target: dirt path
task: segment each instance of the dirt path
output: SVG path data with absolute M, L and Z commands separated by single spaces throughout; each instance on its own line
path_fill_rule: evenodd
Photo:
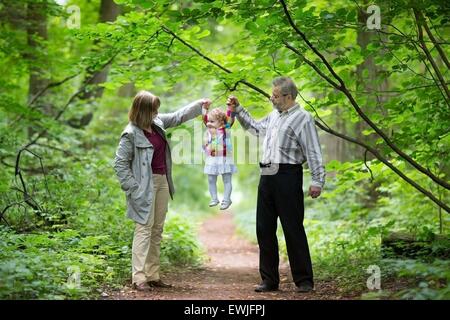
M 128 286 L 117 292 L 111 294 L 108 299 L 139 299 L 162 300 L 177 300 L 181 299 L 194 300 L 220 300 L 224 299 L 237 300 L 245 299 L 250 300 L 256 299 L 287 300 L 328 299 L 342 299 L 333 284 L 326 282 L 316 282 L 316 289 L 313 293 L 303 294 L 295 293 L 293 284 L 288 265 L 284 264 L 280 265 L 280 291 L 267 293 L 254 293 L 254 288 L 260 281 L 258 269 L 258 247 L 239 237 L 235 233 L 232 214 L 228 212 L 221 212 L 203 223 L 200 230 L 199 237 L 205 248 L 210 259 L 201 269 L 186 269 L 169 272 L 163 275 L 163 280 L 174 285 L 173 288 L 155 290 L 151 292 L 137 292 Z

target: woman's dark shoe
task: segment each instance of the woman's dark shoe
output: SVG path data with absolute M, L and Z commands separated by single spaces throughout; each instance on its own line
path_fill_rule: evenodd
M 170 288 L 173 286 L 170 284 L 165 283 L 161 280 L 156 280 L 158 281 L 148 281 L 147 284 L 151 287 L 166 288 Z
M 263 282 L 263 283 L 259 285 L 255 288 L 255 292 L 266 292 L 277 291 L 278 289 L 278 285 L 272 285 Z
M 138 291 L 152 291 L 153 289 L 149 284 L 144 282 L 144 283 L 139 284 L 133 283 L 133 289 L 137 290 Z

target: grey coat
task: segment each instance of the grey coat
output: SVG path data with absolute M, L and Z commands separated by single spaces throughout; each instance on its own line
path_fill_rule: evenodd
M 121 135 L 114 162 L 114 168 L 121 187 L 125 192 L 126 196 L 127 210 L 127 216 L 136 222 L 142 224 L 146 224 L 152 211 L 153 183 L 151 165 L 154 149 L 142 130 L 130 122 L 123 131 Z M 188 105 L 173 113 L 160 114 L 153 120 L 157 130 L 163 137 L 167 141 L 165 133 L 165 129 L 177 126 L 188 120 L 192 119 L 201 114 L 201 99 Z M 172 199 L 175 191 L 172 179 L 172 162 L 169 143 L 166 143 L 166 169 L 170 195 Z

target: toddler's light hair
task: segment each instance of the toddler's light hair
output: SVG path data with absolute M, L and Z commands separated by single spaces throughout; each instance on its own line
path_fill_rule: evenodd
M 215 108 L 209 113 L 209 117 L 217 120 L 222 122 L 224 126 L 227 122 L 227 118 L 226 114 L 223 110 L 219 108 Z

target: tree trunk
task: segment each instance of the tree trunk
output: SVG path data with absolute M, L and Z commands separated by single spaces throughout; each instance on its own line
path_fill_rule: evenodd
M 385 94 L 378 92 L 386 90 L 389 84 L 386 77 L 380 82 L 377 80 L 381 77 L 380 74 L 384 72 L 383 69 L 376 65 L 372 56 L 366 57 L 363 62 L 356 67 L 356 88 L 358 92 L 367 97 L 367 102 L 361 106 L 364 112 L 369 115 L 376 113 L 381 113 L 385 116 L 387 115 L 383 105 L 387 98 Z M 358 23 L 360 26 L 357 33 L 357 43 L 363 52 L 367 47 L 372 41 L 379 41 L 376 31 L 368 30 L 364 29 L 369 15 L 363 10 L 358 10 Z M 375 145 L 376 135 L 366 135 L 362 132 L 371 128 L 365 121 L 361 120 L 356 123 L 356 135 L 358 140 L 363 141 L 371 145 Z M 364 201 L 368 207 L 372 207 L 377 201 L 379 194 L 376 189 L 378 185 L 373 183 L 369 185 L 367 192 L 368 197 L 364 197 Z M 368 152 L 366 160 L 371 160 L 375 157 Z M 355 152 L 360 155 L 362 151 L 358 146 Z
M 364 105 L 360 105 L 365 113 L 370 114 L 374 112 L 376 103 L 376 100 L 371 92 L 377 90 L 376 82 L 377 72 L 376 66 L 372 57 L 366 57 L 363 62 L 356 67 L 356 87 L 357 91 L 361 91 L 363 95 L 368 97 L 367 103 Z M 358 10 L 358 22 L 360 26 L 357 33 L 357 43 L 361 50 L 365 50 L 374 36 L 373 31 L 367 31 L 363 28 L 365 27 L 368 15 L 365 11 Z M 362 132 L 370 128 L 362 119 L 356 125 L 356 129 L 357 139 L 368 142 L 369 136 L 365 136 Z
M 88 83 L 88 89 L 79 98 L 86 101 L 86 108 L 92 109 L 94 100 L 101 98 L 103 94 L 104 88 L 98 85 L 105 82 L 109 71 L 110 65 L 108 65 L 102 70 L 93 72 L 89 69 L 86 77 L 91 79 Z M 120 12 L 120 7 L 112 0 L 101 0 L 99 22 L 115 21 Z M 91 121 L 93 117 L 93 111 L 94 110 L 90 110 L 78 118 L 72 118 L 67 121 L 69 125 L 75 128 L 82 128 L 88 125 Z
M 129 84 L 124 84 L 123 86 L 119 88 L 118 95 L 121 97 L 133 97 L 136 93 L 136 88 L 134 84 L 135 83 L 127 83 Z
M 47 69 L 43 66 L 48 66 L 49 64 L 46 58 L 46 53 L 47 49 L 45 43 L 48 39 L 47 27 L 46 4 L 45 2 L 30 2 L 27 7 L 26 24 L 28 51 L 24 56 L 28 60 L 29 70 L 29 82 L 28 101 L 29 101 L 49 84 L 49 80 L 46 74 Z M 53 107 L 48 103 L 42 103 L 42 96 L 38 102 L 37 100 L 36 107 L 39 108 L 46 115 L 52 115 Z M 30 137 L 34 132 L 33 128 L 29 128 L 28 131 Z

